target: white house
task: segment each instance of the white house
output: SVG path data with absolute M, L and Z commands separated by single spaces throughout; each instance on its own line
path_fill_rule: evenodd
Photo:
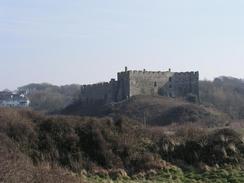
M 30 101 L 25 95 L 21 94 L 16 94 L 9 91 L 4 91 L 0 92 L 0 107 L 29 107 L 30 103 Z

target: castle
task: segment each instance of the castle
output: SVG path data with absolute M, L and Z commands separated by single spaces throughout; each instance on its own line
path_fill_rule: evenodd
M 199 72 L 171 72 L 171 68 L 167 71 L 163 72 L 159 71 L 157 72 L 142 70 L 144 71 L 136 71 L 128 70 L 126 66 L 124 71 L 117 74 L 117 80 L 113 79 L 109 82 L 100 83 L 89 85 L 81 85 L 81 94 L 80 96 L 82 101 L 87 102 L 100 101 L 105 103 L 109 103 L 122 101 L 127 99 L 133 96 L 140 95 L 147 95 L 156 96 L 158 95 L 172 97 L 186 97 L 189 95 L 194 95 L 198 100 L 199 96 Z

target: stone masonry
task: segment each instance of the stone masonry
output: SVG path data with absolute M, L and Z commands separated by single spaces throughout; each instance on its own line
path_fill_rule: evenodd
M 100 83 L 89 85 L 83 85 L 81 88 L 81 100 L 88 102 L 96 101 L 100 101 L 104 103 L 109 103 L 122 101 L 127 99 L 133 96 L 140 95 L 147 95 L 156 96 L 158 95 L 172 97 L 186 97 L 189 95 L 193 95 L 199 98 L 199 72 L 171 72 L 171 70 L 165 71 L 164 72 L 158 71 L 157 72 L 144 70 L 142 71 L 137 71 L 127 70 L 126 66 L 125 71 L 117 73 L 117 80 L 113 79 L 109 82 Z

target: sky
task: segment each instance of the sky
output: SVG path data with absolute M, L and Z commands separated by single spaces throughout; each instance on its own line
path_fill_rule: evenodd
M 118 71 L 123 71 L 125 66 L 132 70 L 166 70 L 170 68 L 174 71 L 199 71 L 201 79 L 211 79 L 223 75 L 244 78 L 244 0 L 135 0 L 17 0 L 0 0 L 0 89 L 14 89 L 25 84 L 45 82 L 60 85 L 75 83 L 80 84 L 85 84 L 110 80 L 110 78 L 115 78 Z

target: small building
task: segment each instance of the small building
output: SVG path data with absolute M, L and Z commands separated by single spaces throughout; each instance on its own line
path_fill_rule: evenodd
M 0 107 L 29 107 L 30 103 L 30 101 L 26 96 L 22 94 L 18 94 L 8 91 L 1 91 L 0 94 Z

